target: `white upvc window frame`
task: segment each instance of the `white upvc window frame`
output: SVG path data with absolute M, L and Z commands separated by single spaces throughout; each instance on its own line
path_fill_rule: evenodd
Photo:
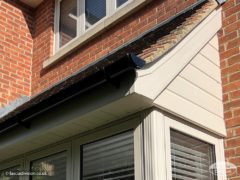
M 142 123 L 136 117 L 136 119 L 125 121 L 101 130 L 87 135 L 78 139 L 73 142 L 73 158 L 74 162 L 73 162 L 75 170 L 74 173 L 74 180 L 81 180 L 80 167 L 81 169 L 81 157 L 80 159 L 81 146 L 89 143 L 104 139 L 105 138 L 111 137 L 118 134 L 124 133 L 124 132 L 133 130 L 134 140 L 134 169 L 135 179 L 138 180 L 144 180 L 142 175 L 143 165 L 142 167 L 143 161 L 143 157 L 142 156 L 143 152 L 142 147 Z
M 166 116 L 165 119 L 165 134 L 166 154 L 166 158 L 167 178 L 168 180 L 172 180 L 172 176 L 171 155 L 171 144 L 170 133 L 171 129 L 172 129 L 190 136 L 197 139 L 201 140 L 214 146 L 215 153 L 214 151 L 214 153 L 216 162 L 214 163 L 221 163 L 225 162 L 224 153 L 223 139 L 219 138 L 216 137 L 216 136 L 201 130 L 200 129 L 185 123 L 172 118 Z M 217 169 L 217 180 L 226 180 L 226 174 L 225 169 Z
M 4 163 L 1 163 L 0 166 L 0 171 L 4 170 L 18 166 L 20 166 L 20 170 L 23 170 L 24 168 L 24 159 L 22 158 L 14 160 Z M 19 180 L 24 180 L 23 176 L 19 176 Z
M 117 0 L 106 0 L 106 16 L 101 19 L 93 25 L 87 29 L 85 29 L 85 22 L 86 24 L 85 17 L 85 0 L 76 0 L 77 2 L 77 23 L 76 28 L 77 34 L 75 38 L 74 38 L 64 45 L 60 47 L 60 28 L 59 30 L 60 24 L 60 16 L 61 12 L 60 8 L 60 4 L 62 0 L 55 0 L 55 19 L 54 28 L 55 33 L 54 37 L 55 41 L 54 46 L 54 52 L 56 52 L 67 46 L 73 41 L 77 38 L 81 36 L 86 33 L 92 29 L 96 28 L 97 25 L 103 23 L 105 20 L 106 19 L 110 17 L 117 11 L 118 11 L 123 8 L 135 0 L 129 0 L 125 3 L 118 7 L 117 6 Z
M 72 161 L 71 155 L 72 157 L 71 150 L 71 143 L 65 143 L 63 144 L 57 145 L 53 147 L 28 155 L 26 158 L 26 163 L 25 168 L 27 171 L 31 171 L 31 162 L 37 160 L 50 156 L 54 156 L 56 154 L 66 151 L 66 159 L 67 161 L 66 168 L 67 166 L 66 173 L 67 180 L 72 180 L 72 166 L 71 159 Z M 30 176 L 25 176 L 24 180 L 30 180 Z

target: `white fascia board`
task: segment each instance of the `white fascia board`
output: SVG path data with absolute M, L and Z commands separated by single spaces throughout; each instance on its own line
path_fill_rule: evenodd
M 192 59 L 201 49 L 201 48 L 205 46 L 208 41 L 211 40 L 218 31 L 222 26 L 221 15 L 221 7 L 220 9 L 215 10 L 202 22 L 183 40 L 170 52 L 166 56 L 162 57 L 154 64 L 150 67 L 146 69 L 138 70 L 137 73 L 137 78 L 133 88 L 132 89 L 135 93 L 140 94 L 154 101 L 164 90 L 179 74 Z

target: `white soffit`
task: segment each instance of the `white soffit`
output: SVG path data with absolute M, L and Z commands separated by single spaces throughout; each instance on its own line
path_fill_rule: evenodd
M 97 95 L 97 97 L 93 97 L 93 99 L 100 99 L 100 101 L 91 101 L 89 97 L 85 99 L 90 101 L 86 105 L 84 100 L 79 101 L 71 107 L 70 106 L 59 108 L 52 112 L 46 117 L 40 117 L 40 121 L 36 120 L 39 122 L 32 122 L 31 128 L 27 130 L 20 127 L 10 134 L 6 134 L 5 136 L 0 136 L 0 162 L 9 158 L 23 154 L 31 151 L 63 140 L 76 135 L 92 130 L 96 128 L 110 123 L 114 121 L 141 111 L 151 106 L 151 102 L 136 94 L 132 94 L 125 97 L 119 99 L 115 99 L 114 101 L 108 104 L 104 105 L 108 100 L 105 99 L 103 95 Z M 84 104 L 85 104 L 81 109 L 82 104 Z
M 19 0 L 22 2 L 34 8 L 38 6 L 43 0 Z

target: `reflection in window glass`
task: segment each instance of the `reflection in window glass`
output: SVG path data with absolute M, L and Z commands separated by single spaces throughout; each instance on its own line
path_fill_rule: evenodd
M 106 0 L 86 0 L 85 5 L 86 26 L 86 30 L 87 29 L 100 20 L 106 16 Z
M 82 180 L 134 180 L 134 148 L 133 131 L 127 132 L 95 142 L 82 146 Z
M 31 180 L 66 180 L 66 167 L 67 169 L 66 162 L 66 152 L 62 152 L 62 153 L 57 154 L 31 162 L 31 171 L 34 172 L 46 172 L 47 175 L 43 176 L 33 176 L 32 175 Z
M 119 7 L 128 1 L 129 0 L 117 0 L 117 7 Z
M 9 176 L 8 173 L 11 172 L 18 172 L 20 170 L 20 166 L 17 166 L 3 170 L 0 170 L 0 180 L 19 180 L 20 179 L 19 176 Z
M 64 45 L 70 41 L 74 38 L 75 38 L 77 34 L 77 29 L 76 31 L 77 25 L 77 5 L 76 0 L 62 0 L 60 3 L 60 28 L 59 26 L 60 34 L 60 47 Z
M 216 180 L 216 176 L 215 176 L 214 172 L 210 172 L 209 168 L 215 161 L 214 146 L 212 145 L 197 139 L 174 130 L 171 130 L 171 149 L 172 171 L 172 179 L 175 180 L 188 179 L 211 180 Z

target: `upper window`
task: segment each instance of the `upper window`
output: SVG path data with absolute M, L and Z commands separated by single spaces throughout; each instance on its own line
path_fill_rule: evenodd
M 117 0 L 117 7 L 119 7 L 128 1 L 129 0 Z
M 59 34 L 59 40 L 60 46 L 63 46 L 77 36 L 77 8 L 76 0 L 64 0 L 60 2 L 60 13 Z
M 87 29 L 93 25 L 106 16 L 106 0 L 86 0 L 85 3 L 85 28 Z
M 131 0 L 73 0 L 58 0 L 56 8 L 56 20 L 57 22 L 55 27 L 56 29 L 56 49 L 60 48 L 69 42 L 73 39 L 81 35 L 91 27 L 100 21 L 104 18 L 109 16 L 113 14 L 119 7 Z

